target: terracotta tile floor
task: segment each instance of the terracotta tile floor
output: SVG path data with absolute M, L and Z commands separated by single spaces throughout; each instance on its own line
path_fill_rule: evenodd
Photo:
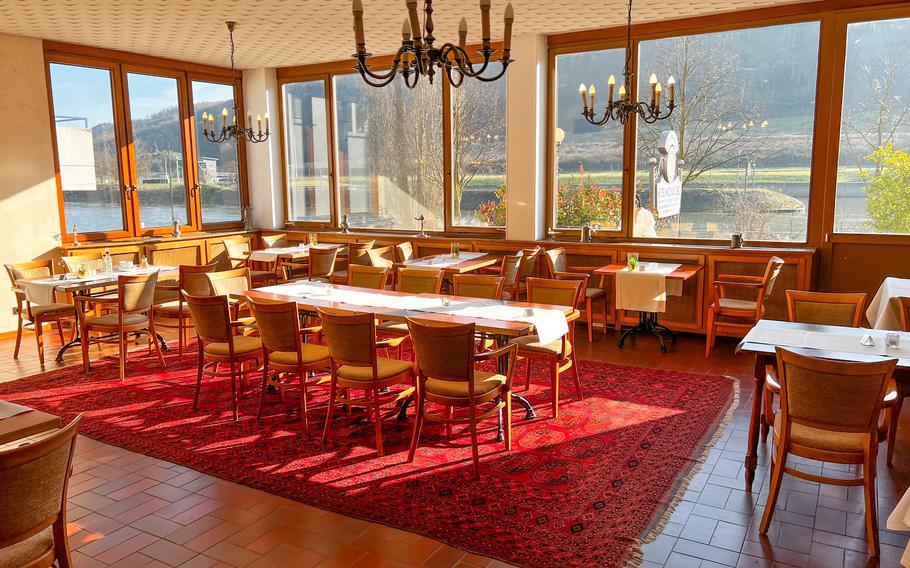
M 70 538 L 77 568 L 92 568 L 96 566 L 153 567 L 269 566 L 394 568 L 424 567 L 502 567 L 508 564 L 467 553 L 425 537 L 325 511 L 219 479 L 173 464 L 80 437 L 69 493 Z M 732 354 L 734 342 L 722 339 L 710 360 L 703 357 L 703 337 L 682 337 L 671 353 L 661 354 L 652 338 L 641 338 L 619 351 L 613 333 L 590 344 L 580 338 L 578 357 L 627 364 L 726 375 L 739 379 L 740 397 L 734 416 L 659 536 L 645 547 L 645 567 L 812 567 L 896 566 L 907 537 L 898 533 L 881 530 L 881 560 L 869 560 L 864 535 L 862 488 L 840 488 L 787 478 L 769 536 L 760 538 L 756 530 L 766 498 L 768 445 L 761 446 L 760 466 L 752 495 L 744 491 L 742 466 L 751 396 L 751 358 Z M 910 432 L 904 412 L 893 468 L 879 462 L 878 492 L 881 525 L 910 481 Z M 32 336 L 26 336 L 19 362 L 11 360 L 12 340 L 0 341 L 7 365 L 0 369 L 0 382 L 40 372 Z M 65 364 L 79 364 L 78 350 L 68 353 Z M 54 342 L 48 349 L 51 362 L 56 351 Z

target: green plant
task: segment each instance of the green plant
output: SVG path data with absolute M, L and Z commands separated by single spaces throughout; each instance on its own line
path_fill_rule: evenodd
M 910 153 L 905 149 L 895 149 L 890 141 L 866 157 L 875 164 L 877 173 L 865 171 L 860 175 L 866 184 L 867 201 L 866 205 L 869 216 L 869 223 L 876 232 L 885 233 L 910 233 Z
M 598 185 L 590 176 L 585 174 L 583 165 L 580 165 L 578 174 L 559 181 L 557 189 L 557 227 L 578 227 L 588 224 L 601 226 L 607 228 L 620 227 L 622 204 L 622 193 L 620 188 L 606 188 Z
M 478 207 L 477 216 L 485 221 L 487 226 L 496 227 L 505 226 L 506 220 L 506 188 L 505 184 L 500 184 L 494 192 L 494 200 L 483 201 Z

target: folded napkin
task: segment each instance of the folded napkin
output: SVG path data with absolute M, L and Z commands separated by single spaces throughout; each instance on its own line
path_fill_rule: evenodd
M 33 409 L 13 403 L 5 401 L 0 401 L 0 420 L 21 414 L 32 411 Z

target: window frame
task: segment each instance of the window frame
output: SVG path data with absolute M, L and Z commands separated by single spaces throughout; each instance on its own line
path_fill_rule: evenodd
M 286 227 L 312 230 L 338 229 L 341 219 L 339 214 L 340 190 L 338 175 L 340 169 L 337 148 L 334 77 L 354 74 L 352 60 L 341 60 L 333 62 L 282 68 L 277 69 L 279 131 L 280 135 L 284 214 Z M 285 141 L 285 116 L 283 88 L 287 83 L 323 81 L 325 86 L 328 128 L 329 159 L 330 167 L 329 180 L 330 194 L 330 222 L 306 221 L 297 221 L 290 219 L 290 202 Z M 451 112 L 452 106 L 451 87 L 443 75 L 437 74 L 436 81 L 441 81 L 442 102 L 442 138 L 444 226 L 443 231 L 426 231 L 430 235 L 439 236 L 452 235 L 462 237 L 505 238 L 505 227 L 482 227 L 460 226 L 454 224 L 453 199 L 453 162 L 454 142 L 452 134 Z M 417 229 L 401 229 L 356 227 L 351 229 L 359 233 L 413 234 Z M 371 57 L 371 65 L 375 69 L 391 66 L 393 55 Z M 481 48 L 480 43 L 466 47 L 468 51 Z M 492 47 L 498 50 L 502 48 L 501 42 L 492 42 Z
M 181 232 L 190 233 L 243 228 L 243 221 L 203 224 L 198 180 L 197 151 L 191 89 L 193 80 L 232 85 L 239 113 L 243 113 L 241 78 L 232 77 L 229 69 L 98 48 L 48 41 L 44 41 L 44 62 L 60 227 L 61 243 L 66 244 L 73 242 L 73 235 L 67 227 L 55 124 L 55 115 L 50 68 L 52 64 L 87 67 L 108 70 L 111 74 L 115 139 L 118 147 L 118 162 L 120 178 L 121 213 L 124 223 L 124 230 L 78 233 L 81 241 L 97 241 L 170 235 L 172 227 L 141 228 L 139 219 L 141 205 L 128 187 L 135 184 L 134 161 L 128 100 L 127 73 L 138 73 L 176 79 L 186 188 L 187 215 L 188 225 L 181 225 Z M 238 153 L 241 208 L 249 205 L 245 144 L 241 142 L 238 146 Z
M 801 241 L 757 241 L 758 246 L 780 248 L 805 248 L 820 239 L 821 216 L 827 211 L 819 197 L 828 193 L 825 181 L 819 177 L 819 171 L 825 167 L 826 136 L 830 110 L 824 102 L 831 103 L 825 95 L 831 89 L 824 89 L 831 81 L 830 51 L 833 38 L 831 32 L 833 14 L 818 11 L 807 4 L 774 8 L 763 8 L 744 11 L 734 15 L 724 14 L 632 25 L 632 51 L 630 63 L 637 73 L 639 62 L 639 47 L 641 42 L 668 38 L 753 29 L 811 22 L 819 23 L 819 38 L 815 104 L 806 227 L 806 239 Z M 555 207 L 556 189 L 553 174 L 555 167 L 555 119 L 556 55 L 626 47 L 626 26 L 549 36 L 547 163 L 548 169 L 546 235 L 562 240 L 576 240 L 580 238 L 580 229 L 560 229 L 555 226 Z M 618 231 L 598 230 L 592 239 L 596 242 L 618 242 L 713 246 L 727 243 L 725 239 L 678 238 L 670 237 L 634 237 L 632 222 L 634 192 L 630 190 L 635 182 L 637 154 L 637 116 L 625 124 L 623 163 L 623 195 L 622 228 Z M 632 99 L 638 96 L 638 81 L 632 80 Z

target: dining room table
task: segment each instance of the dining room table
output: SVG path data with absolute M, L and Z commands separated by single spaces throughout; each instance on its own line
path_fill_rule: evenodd
M 681 296 L 684 282 L 694 277 L 703 269 L 703 265 L 691 264 L 642 261 L 638 263 L 637 269 L 631 270 L 627 264 L 611 264 L 595 269 L 592 274 L 614 279 L 611 304 L 613 306 L 615 327 L 620 332 L 625 311 L 637 311 L 639 315 L 639 322 L 625 331 L 617 342 L 618 347 L 623 347 L 625 340 L 641 332 L 654 334 L 657 338 L 662 352 L 667 351 L 662 334 L 667 334 L 674 343 L 676 339 L 676 333 L 660 323 L 658 314 L 665 311 L 666 296 Z M 663 290 L 662 298 L 658 299 L 654 294 L 647 294 L 649 286 L 655 286 Z M 664 282 L 654 282 L 661 278 Z
M 866 311 L 866 317 L 872 327 L 878 329 L 901 330 L 901 317 L 900 313 L 902 308 L 900 297 L 910 297 L 910 279 L 893 277 L 886 277 L 873 297 Z
M 560 338 L 569 331 L 568 324 L 581 316 L 575 307 L 434 294 L 412 294 L 388 290 L 379 290 L 311 281 L 290 283 L 264 287 L 234 294 L 234 298 L 266 301 L 295 302 L 302 312 L 313 314 L 320 308 L 372 313 L 381 321 L 404 322 L 409 318 L 422 321 L 462 324 L 473 323 L 477 332 L 481 332 L 503 344 L 514 338 L 535 333 L 540 336 L 541 343 L 547 343 Z M 513 392 L 512 399 L 525 409 L 527 419 L 536 419 L 536 412 L 528 400 Z M 505 373 L 508 357 L 504 356 L 497 361 L 499 372 Z M 404 420 L 407 407 L 405 402 L 399 412 L 399 418 Z
M 754 389 L 745 458 L 745 489 L 751 491 L 757 467 L 757 451 L 760 434 L 764 389 L 768 365 L 776 366 L 777 347 L 783 347 L 802 354 L 818 358 L 847 362 L 872 362 L 890 358 L 897 359 L 897 364 L 893 376 L 898 388 L 898 400 L 893 410 L 899 415 L 901 401 L 910 384 L 910 333 L 860 328 L 798 323 L 785 321 L 761 319 L 747 334 L 737 346 L 736 353 L 754 354 Z M 888 346 L 886 339 L 887 333 L 896 333 L 900 344 L 896 347 Z M 891 422 L 891 427 L 896 428 L 897 420 Z M 893 433 L 888 438 L 893 439 Z
M 99 273 L 81 276 L 70 273 L 16 280 L 17 285 L 25 290 L 29 301 L 39 305 L 53 303 L 57 292 L 83 296 L 91 296 L 99 293 L 106 294 L 111 292 L 105 289 L 116 285 L 120 275 L 137 275 L 146 274 L 157 271 L 159 275 L 159 280 L 178 277 L 179 269 L 173 266 L 150 265 L 143 267 L 136 266 L 126 267 L 114 266 L 111 273 Z M 81 339 L 78 332 L 75 338 L 61 347 L 56 356 L 56 362 L 62 362 L 66 351 L 81 344 Z M 163 350 L 168 350 L 167 342 L 159 333 L 157 337 Z
M 272 247 L 254 250 L 249 253 L 248 260 L 253 262 L 274 263 L 282 260 L 287 261 L 300 260 L 308 258 L 310 253 L 311 245 L 301 243 L 295 246 L 279 247 Z M 319 249 L 324 249 L 341 248 L 346 245 L 334 243 L 326 243 L 324 244 L 312 245 Z
M 500 262 L 501 258 L 489 253 L 478 251 L 462 251 L 454 255 L 449 253 L 420 257 L 396 263 L 396 266 L 408 268 L 422 268 L 443 270 L 447 275 L 458 274 L 463 274 L 480 270 Z
M 61 421 L 59 417 L 21 405 L 0 399 L 0 451 L 13 448 L 30 441 L 34 438 L 57 429 L 61 428 Z

